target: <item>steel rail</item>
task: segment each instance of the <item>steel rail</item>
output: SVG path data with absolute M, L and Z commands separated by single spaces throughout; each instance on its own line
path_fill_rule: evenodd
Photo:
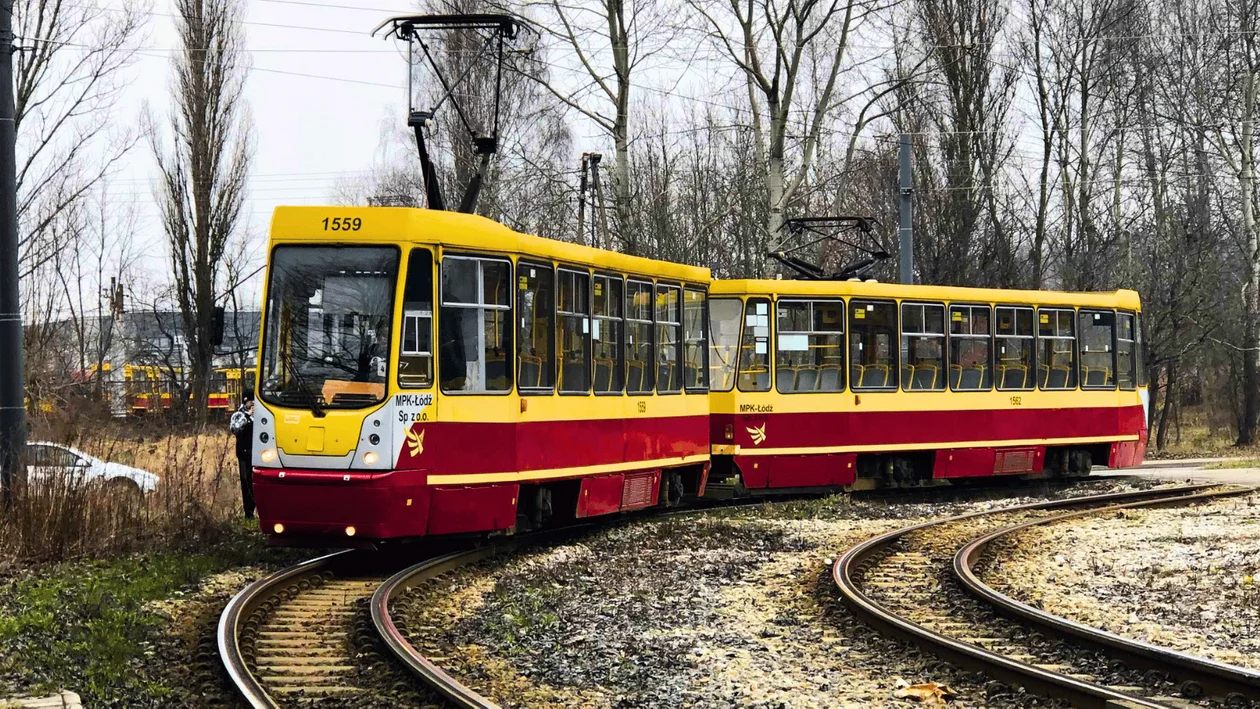
M 255 709 L 276 709 L 280 705 L 267 692 L 247 665 L 240 642 L 241 631 L 250 620 L 252 615 L 274 597 L 278 589 L 297 583 L 306 578 L 317 576 L 354 554 L 357 550 L 344 550 L 309 560 L 281 570 L 244 588 L 231 599 L 220 616 L 217 632 L 217 639 L 220 657 L 230 678 L 248 704 Z
M 1111 503 L 1151 498 L 1190 495 L 1216 486 L 1202 484 L 1169 488 L 1078 497 L 984 510 L 916 524 L 871 538 L 848 549 L 833 563 L 833 579 L 844 600 L 861 620 L 886 633 L 908 640 L 948 661 L 976 669 L 1005 682 L 1023 685 L 1034 693 L 1065 699 L 1081 709 L 1110 709 L 1117 706 L 1150 709 L 1166 708 L 1166 705 L 1009 658 L 983 648 L 933 631 L 886 608 L 865 593 L 854 576 L 872 556 L 909 534 L 937 526 L 994 514 L 1054 509 L 1086 505 L 1106 506 Z
M 994 541 L 1030 528 L 1120 509 L 1186 504 L 1252 493 L 1257 488 L 1243 487 L 1154 500 L 1133 502 L 1104 508 L 1069 512 L 1011 525 L 976 538 L 960 549 L 954 557 L 953 566 L 955 576 L 966 589 L 1004 615 L 1020 619 L 1054 635 L 1074 639 L 1100 648 L 1108 654 L 1128 664 L 1157 670 L 1183 682 L 1182 694 L 1194 697 L 1196 689 L 1212 696 L 1260 699 L 1260 671 L 1228 664 L 1119 635 L 1040 610 L 998 591 L 982 581 L 973 570 L 986 550 Z M 1192 689 L 1183 683 L 1193 682 L 1199 685 Z
M 544 543 L 594 527 L 593 523 L 583 522 L 578 524 L 511 537 L 488 546 L 449 554 L 421 562 L 397 573 L 381 584 L 371 598 L 370 609 L 378 634 L 396 657 L 428 686 L 456 706 L 465 709 L 501 709 L 498 705 L 445 672 L 411 644 L 395 623 L 390 612 L 389 604 L 393 597 L 410 588 L 460 568 L 497 555 L 510 553 L 526 545 Z M 652 520 L 697 514 L 722 509 L 732 509 L 765 504 L 759 499 L 685 509 L 644 510 L 625 518 L 625 522 Z
M 410 643 L 394 622 L 389 610 L 389 604 L 392 597 L 414 586 L 452 571 L 495 555 L 509 552 L 527 541 L 536 541 L 537 537 L 530 536 L 468 551 L 452 553 L 414 565 L 395 574 L 378 587 L 370 602 L 371 617 L 378 633 L 395 656 L 427 685 L 456 706 L 466 709 L 500 709 L 498 705 L 465 685 L 438 667 Z

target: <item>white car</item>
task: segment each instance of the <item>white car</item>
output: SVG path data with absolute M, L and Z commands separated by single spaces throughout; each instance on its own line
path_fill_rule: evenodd
M 49 480 L 61 477 L 68 479 L 77 478 L 82 481 L 98 481 L 111 488 L 130 489 L 145 493 L 152 492 L 157 488 L 159 477 L 149 472 L 118 463 L 104 461 L 65 445 L 47 442 L 28 442 L 26 446 L 28 481 Z

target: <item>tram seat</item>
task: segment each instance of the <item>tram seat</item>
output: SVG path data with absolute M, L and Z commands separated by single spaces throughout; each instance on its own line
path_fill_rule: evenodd
M 1048 365 L 1041 364 L 1043 365 L 1038 365 L 1038 369 L 1037 386 L 1043 389 L 1048 388 L 1048 384 L 1050 369 Z
M 1056 389 L 1062 389 L 1067 388 L 1070 377 L 1070 371 L 1069 367 L 1062 365 L 1053 365 L 1050 369 L 1045 386 L 1045 388 Z
M 609 358 L 596 358 L 594 361 L 594 385 L 595 391 L 604 392 L 612 391 L 612 377 L 614 364 L 614 360 Z
M 560 386 L 560 390 L 565 391 L 581 391 L 590 389 L 585 363 L 580 361 L 567 361 L 562 364 Z
M 912 367 L 913 371 L 911 377 L 906 380 L 909 382 L 909 389 L 914 390 L 932 390 L 936 388 L 939 374 L 939 370 L 935 365 L 923 364 Z
M 796 381 L 798 374 L 798 367 L 786 365 L 780 366 L 776 365 L 776 370 L 778 382 L 777 387 L 780 392 L 796 392 Z
M 805 365 L 797 368 L 795 385 L 792 391 L 805 392 L 811 392 L 817 390 L 819 382 L 819 369 L 813 365 Z
M 890 373 L 890 369 L 888 365 L 880 364 L 872 364 L 870 365 L 856 365 L 857 370 L 855 379 L 858 381 L 858 386 L 864 388 L 881 388 L 889 386 Z
M 1111 385 L 1111 372 L 1110 368 L 1102 367 L 1086 367 L 1082 366 L 1083 384 L 1086 386 L 1094 386 L 1103 387 Z
M 842 388 L 842 374 L 843 372 L 842 365 L 838 364 L 825 364 L 820 368 L 817 386 L 817 390 L 831 392 L 840 391 Z
M 901 364 L 901 370 L 900 381 L 903 382 L 906 389 L 912 389 L 916 388 L 914 381 L 915 366 L 910 364 Z
M 971 391 L 981 390 L 985 388 L 985 377 L 986 369 L 984 365 L 970 365 L 966 366 L 956 365 L 951 365 L 951 377 L 954 390 Z
M 1028 368 L 1021 364 L 1004 364 L 998 366 L 1000 386 L 1005 389 L 1022 389 L 1028 387 Z
M 494 391 L 501 391 L 510 389 L 510 382 L 506 355 L 501 352 L 494 352 L 488 359 L 486 365 L 486 381 L 488 389 Z
M 628 361 L 627 384 L 627 391 L 632 392 L 642 392 L 645 378 L 645 363 L 641 361 Z
M 678 381 L 678 369 L 675 362 L 658 362 L 657 384 L 658 390 L 665 391 L 674 391 L 680 388 Z
M 540 387 L 542 366 L 541 358 L 530 355 L 520 355 L 519 360 L 519 383 L 521 387 Z

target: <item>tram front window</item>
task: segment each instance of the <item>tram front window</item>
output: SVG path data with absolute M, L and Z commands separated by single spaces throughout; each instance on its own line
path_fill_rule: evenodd
M 323 408 L 359 408 L 380 403 L 385 397 L 390 351 L 390 326 L 400 253 L 395 247 L 344 247 L 280 246 L 273 251 L 264 336 L 261 397 L 265 402 L 282 406 L 310 408 L 318 414 Z

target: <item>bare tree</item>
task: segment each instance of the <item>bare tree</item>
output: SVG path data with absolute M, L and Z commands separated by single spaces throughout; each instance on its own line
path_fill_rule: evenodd
M 214 355 L 214 308 L 219 298 L 224 256 L 234 238 L 238 236 L 251 154 L 251 127 L 242 98 L 246 70 L 240 17 L 244 11 L 235 0 L 176 0 L 176 26 L 182 51 L 174 58 L 174 109 L 169 120 L 174 146 L 168 146 L 155 130 L 151 144 L 160 172 L 159 192 L 163 226 L 167 236 L 174 279 L 174 298 L 179 306 L 184 340 L 188 349 L 193 406 L 202 417 L 205 413 Z
M 821 139 L 840 107 L 856 96 L 865 96 L 871 106 L 870 91 L 882 96 L 893 87 L 862 80 L 849 45 L 866 19 L 883 7 L 877 2 L 862 0 L 790 0 L 781 3 L 774 0 L 688 0 L 706 23 L 708 35 L 742 74 L 750 108 L 757 161 L 763 167 L 767 209 L 764 228 L 768 238 L 778 238 L 788 206 L 812 173 Z M 846 70 L 852 71 L 859 88 L 852 92 L 838 80 Z M 799 141 L 797 154 L 788 154 L 793 133 Z
M 1233 0 L 1220 3 L 1212 19 L 1211 36 L 1217 38 L 1214 74 L 1219 80 L 1212 93 L 1217 100 L 1211 114 L 1217 119 L 1206 126 L 1204 134 L 1237 182 L 1236 204 L 1245 277 L 1242 286 L 1243 317 L 1242 350 L 1242 408 L 1237 441 L 1238 445 L 1251 445 L 1255 440 L 1257 423 L 1260 419 L 1260 323 L 1260 227 L 1257 223 L 1256 115 L 1260 101 L 1260 3 L 1255 0 Z
M 634 254 L 641 254 L 640 234 L 631 205 L 632 186 L 631 165 L 631 83 L 645 65 L 663 52 L 678 32 L 669 7 L 654 0 L 584 0 L 578 3 L 563 3 L 558 0 L 527 0 L 522 7 L 538 18 L 533 24 L 543 38 L 542 48 L 554 56 L 570 56 L 578 64 L 571 78 L 535 72 L 529 75 L 541 83 L 559 102 L 589 119 L 612 140 L 614 149 L 611 188 L 614 220 L 622 250 Z

